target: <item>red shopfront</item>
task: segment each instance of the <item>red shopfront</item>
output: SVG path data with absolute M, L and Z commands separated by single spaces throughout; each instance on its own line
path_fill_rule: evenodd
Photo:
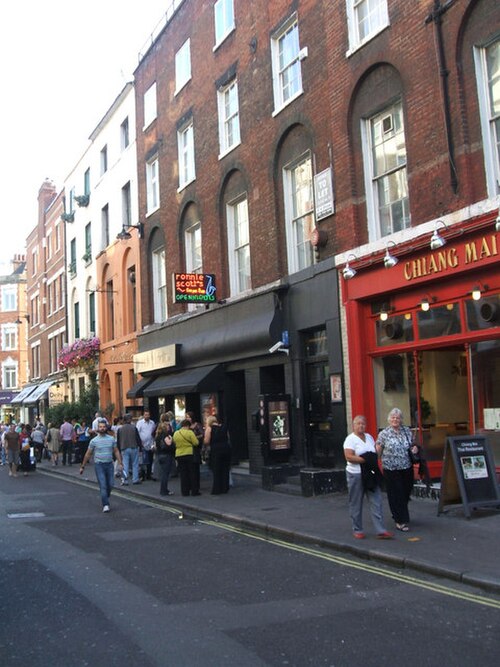
M 364 258 L 353 265 L 357 273 L 351 280 L 343 280 L 342 289 L 346 315 L 349 368 L 353 415 L 365 413 L 372 434 L 387 426 L 387 414 L 394 406 L 403 410 L 405 423 L 416 429 L 430 463 L 431 475 L 435 478 L 440 476 L 443 452 L 447 436 L 487 433 L 497 466 L 500 462 L 500 234 L 495 229 L 495 216 L 491 213 L 464 224 L 441 230 L 447 243 L 438 250 L 429 250 L 430 235 L 420 236 L 409 244 L 389 248 L 400 261 L 391 268 L 384 268 L 383 256 Z

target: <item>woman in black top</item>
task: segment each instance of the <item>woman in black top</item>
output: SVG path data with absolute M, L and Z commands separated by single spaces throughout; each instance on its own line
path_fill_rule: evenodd
M 228 435 L 227 428 L 216 416 L 210 416 L 207 420 L 207 426 L 205 430 L 204 445 L 210 448 L 210 463 L 213 475 L 212 494 L 218 494 L 227 493 L 229 489 L 231 458 L 231 448 Z

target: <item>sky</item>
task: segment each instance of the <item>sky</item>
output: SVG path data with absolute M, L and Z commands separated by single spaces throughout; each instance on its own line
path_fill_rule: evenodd
M 4 0 L 0 6 L 0 51 L 2 98 L 0 106 L 0 266 L 11 259 L 14 254 L 25 254 L 25 239 L 37 223 L 38 191 L 45 178 L 50 178 L 60 191 L 66 177 L 88 144 L 88 138 L 138 65 L 138 53 L 147 42 L 172 0 Z

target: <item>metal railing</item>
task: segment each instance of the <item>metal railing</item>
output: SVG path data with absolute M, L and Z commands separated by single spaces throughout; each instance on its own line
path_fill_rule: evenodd
M 140 64 L 141 61 L 154 43 L 166 25 L 170 22 L 178 8 L 182 5 L 185 0 L 172 0 L 168 6 L 166 11 L 154 28 L 149 37 L 140 50 L 138 54 L 138 61 Z

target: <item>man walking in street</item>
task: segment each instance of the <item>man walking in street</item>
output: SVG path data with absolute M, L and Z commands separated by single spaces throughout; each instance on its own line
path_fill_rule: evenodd
M 17 472 L 20 450 L 20 440 L 19 435 L 16 431 L 16 424 L 11 423 L 8 430 L 4 435 L 4 445 L 7 456 L 8 464 L 10 468 L 8 476 L 17 477 Z
M 123 418 L 123 425 L 117 430 L 117 444 L 122 456 L 123 465 L 122 478 L 122 484 L 127 485 L 130 472 L 130 467 L 132 467 L 132 484 L 140 484 L 139 475 L 139 450 L 142 446 L 140 435 L 136 427 L 132 422 L 132 415 L 127 413 Z
M 73 441 L 75 434 L 74 428 L 68 417 L 64 417 L 64 421 L 60 428 L 60 437 L 62 444 L 62 465 L 65 466 L 67 462 L 70 467 L 72 465 L 73 445 Z
M 152 475 L 153 456 L 154 436 L 156 425 L 154 421 L 150 417 L 150 412 L 145 409 L 143 418 L 137 422 L 137 430 L 138 430 L 142 445 L 143 457 L 143 463 L 146 468 L 146 479 L 151 480 L 155 478 Z
M 91 440 L 80 469 L 80 474 L 83 474 L 86 465 L 93 453 L 94 455 L 95 472 L 99 485 L 103 512 L 110 512 L 110 507 L 109 500 L 113 485 L 114 476 L 113 453 L 121 466 L 122 460 L 120 452 L 114 439 L 108 432 L 108 421 L 103 418 L 98 421 L 97 427 L 99 433 Z

